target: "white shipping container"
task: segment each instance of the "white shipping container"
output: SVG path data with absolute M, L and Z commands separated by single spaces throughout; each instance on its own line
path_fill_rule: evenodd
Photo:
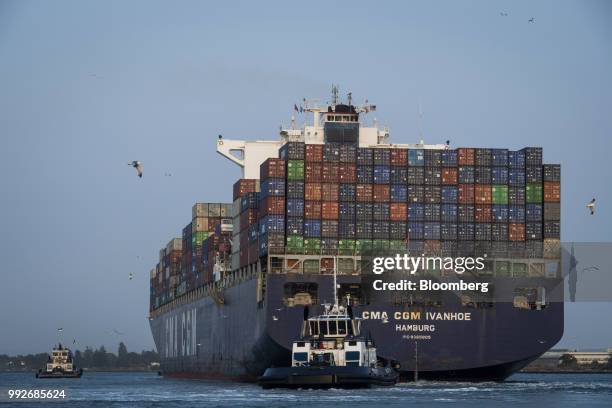
M 166 247 L 166 253 L 169 253 L 174 250 L 182 250 L 182 239 L 180 238 L 172 238 L 174 239 L 170 240 Z
M 204 232 L 208 231 L 209 223 L 209 218 L 207 217 L 197 217 L 192 219 L 192 233 L 199 232 Z

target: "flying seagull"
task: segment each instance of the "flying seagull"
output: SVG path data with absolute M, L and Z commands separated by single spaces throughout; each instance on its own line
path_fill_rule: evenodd
M 143 172 L 143 167 L 141 162 L 137 161 L 133 161 L 130 163 L 128 163 L 128 166 L 131 166 L 135 168 L 137 172 L 138 177 L 142 178 Z
M 585 206 L 590 210 L 590 214 L 593 215 L 594 215 L 595 209 L 595 203 L 596 199 L 594 198 Z
M 63 330 L 63 328 L 59 327 L 61 328 L 57 328 L 58 333 L 59 332 L 62 332 Z
M 114 329 L 111 331 L 115 334 L 120 335 L 124 335 L 124 333 L 120 332 L 115 329 Z
M 599 271 L 599 267 L 595 266 L 589 266 L 591 267 L 583 268 L 582 270 L 583 272 L 592 271 Z
M 278 317 L 277 317 L 273 315 L 272 317 L 274 321 L 278 321 L 279 320 Z
M 533 17 L 529 19 L 528 22 L 530 23 L 534 23 L 535 22 L 535 18 Z
M 134 275 L 133 274 L 131 271 L 129 274 L 129 280 L 132 280 Z
M 500 12 L 500 15 L 504 17 L 508 16 L 508 13 L 506 12 Z
M 171 173 L 167 172 L 163 175 L 166 177 L 170 177 L 173 175 Z

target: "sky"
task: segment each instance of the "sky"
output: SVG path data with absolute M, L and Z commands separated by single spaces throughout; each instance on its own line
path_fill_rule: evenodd
M 612 212 L 609 172 L 612 147 L 612 3 L 605 0 L 579 1 L 425 1 L 347 2 L 60 1 L 0 1 L 0 353 L 46 352 L 58 337 L 56 327 L 63 327 L 62 340 L 114 349 L 123 340 L 131 351 L 154 347 L 148 326 L 149 274 L 161 248 L 190 221 L 192 204 L 197 201 L 231 202 L 231 184 L 240 177 L 239 168 L 214 152 L 218 133 L 229 139 L 277 139 L 279 124 L 289 122 L 293 105 L 305 97 L 327 99 L 332 82 L 345 94 L 351 90 L 355 101 L 376 103 L 379 124 L 390 126 L 391 140 L 399 144 L 419 141 L 419 126 L 427 143 L 450 141 L 453 146 L 523 147 L 543 146 L 545 162 L 563 164 L 562 239 L 566 241 L 611 242 Z M 566 332 L 559 346 L 589 348 L 612 347 L 611 303 L 586 303 L 567 305 Z M 139 180 L 127 161 L 142 160 L 146 174 Z M 598 201 L 597 216 L 588 217 L 584 204 L 594 196 Z

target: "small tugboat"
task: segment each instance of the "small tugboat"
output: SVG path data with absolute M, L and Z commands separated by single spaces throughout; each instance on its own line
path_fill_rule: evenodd
M 39 370 L 36 374 L 36 378 L 80 378 L 84 370 L 80 369 L 77 370 L 73 363 L 73 357 L 71 351 L 60 343 L 59 345 L 52 350 L 52 354 L 48 358 L 45 368 Z
M 269 367 L 257 381 L 264 388 L 362 388 L 374 386 L 390 386 L 396 384 L 399 374 L 389 363 L 383 361 L 377 357 L 376 349 L 371 338 L 361 334 L 361 319 L 354 317 L 350 306 L 350 295 L 347 295 L 347 308 L 337 304 L 325 306 L 324 314 L 304 320 L 301 337 L 292 344 L 292 367 Z M 334 270 L 334 282 L 337 277 Z

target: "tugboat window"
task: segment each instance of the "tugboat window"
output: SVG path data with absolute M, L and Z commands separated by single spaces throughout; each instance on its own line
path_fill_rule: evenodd
M 329 322 L 329 335 L 337 335 L 338 331 L 337 326 L 337 322 L 334 320 L 330 321 Z

